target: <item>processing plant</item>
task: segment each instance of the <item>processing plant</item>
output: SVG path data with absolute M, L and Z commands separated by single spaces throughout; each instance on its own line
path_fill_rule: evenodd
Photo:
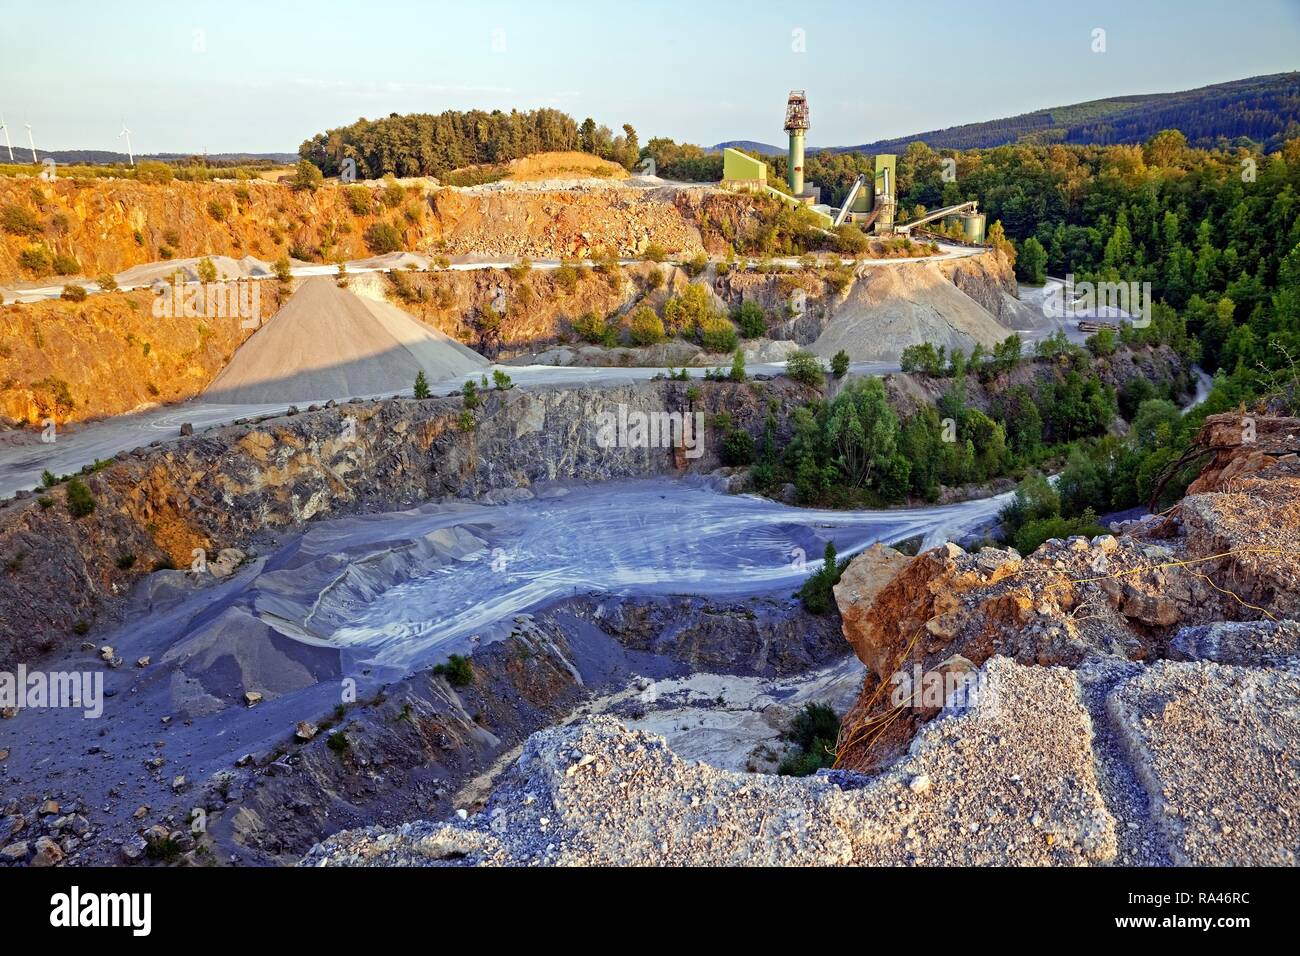
M 838 209 L 820 203 L 820 188 L 805 180 L 806 137 L 810 126 L 809 108 L 805 90 L 792 90 L 787 101 L 784 129 L 788 136 L 786 192 L 769 185 L 767 164 L 733 148 L 724 148 L 723 187 L 773 195 L 785 202 L 809 208 L 828 229 L 850 222 L 876 235 L 906 235 L 930 222 L 942 220 L 946 227 L 959 226 L 964 241 L 983 244 L 985 237 L 985 215 L 978 212 L 976 202 L 970 201 L 943 208 L 902 224 L 896 223 L 896 155 L 878 154 L 873 156 L 873 172 L 859 175 Z

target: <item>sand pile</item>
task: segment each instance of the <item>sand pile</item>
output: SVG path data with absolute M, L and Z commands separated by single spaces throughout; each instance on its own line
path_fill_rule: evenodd
M 907 346 L 927 342 L 949 349 L 960 348 L 969 353 L 977 342 L 991 348 L 1012 332 L 971 296 L 960 290 L 934 263 L 915 263 L 872 268 L 854 283 L 844 302 L 833 309 L 833 317 L 810 348 L 817 356 L 830 357 L 843 348 L 854 361 L 896 360 Z
M 204 395 L 208 401 L 237 404 L 314 401 L 393 393 L 410 389 L 421 369 L 431 383 L 456 378 L 487 367 L 489 363 L 468 347 L 415 320 L 391 304 L 364 299 L 338 287 L 332 277 L 310 277 L 276 315 L 244 343 Z

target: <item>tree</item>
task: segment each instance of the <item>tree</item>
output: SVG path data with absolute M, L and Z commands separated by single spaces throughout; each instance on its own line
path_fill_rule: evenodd
M 414 385 L 414 397 L 417 399 L 426 399 L 430 397 L 430 388 L 424 371 L 421 369 L 417 373 Z
M 402 233 L 391 223 L 380 221 L 371 224 L 364 232 L 363 239 L 370 251 L 376 255 L 399 251 L 403 245 Z
M 736 348 L 734 353 L 732 365 L 729 374 L 729 378 L 733 381 L 742 382 L 747 379 L 743 352 L 740 348 Z
M 1046 251 L 1037 238 L 1030 236 L 1021 246 L 1016 262 L 1016 273 L 1023 281 L 1036 285 L 1042 285 L 1046 282 L 1047 256 Z
M 291 264 L 288 256 L 283 254 L 276 260 L 274 267 L 274 273 L 278 281 L 282 283 L 288 282 L 291 277 Z
M 844 350 L 840 350 L 832 357 L 831 364 L 831 371 L 835 378 L 843 378 L 850 366 L 851 362 L 849 354 Z

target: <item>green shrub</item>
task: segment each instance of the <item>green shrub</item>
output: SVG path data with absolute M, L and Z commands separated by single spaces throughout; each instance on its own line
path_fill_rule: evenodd
M 323 184 L 323 175 L 320 169 L 308 160 L 302 158 L 297 164 L 295 173 L 290 182 L 291 188 L 297 191 L 316 191 Z
M 401 232 L 393 225 L 387 222 L 377 222 L 370 225 L 363 234 L 363 240 L 370 251 L 377 255 L 398 251 L 402 248 L 403 241 Z
M 291 278 L 291 264 L 288 255 L 282 255 L 274 262 L 274 273 L 278 281 L 283 283 L 288 282 Z
M 210 257 L 204 256 L 197 264 L 197 272 L 200 281 L 204 283 L 211 283 L 217 281 L 217 267 Z
M 228 208 L 221 202 L 218 199 L 214 198 L 207 203 L 207 210 L 210 217 L 217 222 L 224 222 L 228 216 L 229 212 Z
M 718 353 L 735 351 L 738 344 L 738 336 L 735 326 L 727 319 L 720 316 L 710 316 L 701 322 L 699 328 L 699 338 L 706 351 Z
M 427 399 L 430 395 L 430 389 L 427 379 L 423 370 L 418 370 L 414 385 L 414 397 L 417 399 Z
M 97 277 L 96 282 L 102 292 L 113 292 L 118 291 L 119 286 L 113 275 L 105 273 Z
M 820 359 L 811 353 L 803 350 L 799 350 L 792 354 L 787 361 L 786 374 L 797 382 L 813 387 L 822 387 L 825 383 L 825 369 Z
M 83 286 L 76 284 L 65 284 L 61 292 L 60 298 L 67 301 L 78 302 L 82 302 L 86 300 L 87 296 L 87 291 Z
M 494 387 L 499 390 L 507 390 L 513 387 L 511 377 L 501 369 L 494 369 L 492 375 Z
M 463 405 L 466 410 L 471 410 L 478 407 L 482 404 L 482 400 L 479 395 L 477 385 L 472 381 L 466 381 L 462 388 Z
M 841 561 L 837 560 L 837 552 L 832 542 L 827 542 L 824 554 L 823 566 L 811 575 L 804 583 L 798 594 L 806 611 L 813 614 L 826 614 L 834 605 L 833 588 L 838 582 L 849 562 L 848 558 Z
M 617 344 L 617 329 L 605 318 L 592 311 L 584 314 L 573 321 L 573 327 L 576 334 L 589 343 L 611 347 Z
M 660 343 L 665 337 L 664 323 L 654 311 L 649 306 L 639 306 L 632 314 L 629 321 L 629 332 L 631 340 L 635 345 L 646 346 Z
M 748 339 L 757 338 L 767 334 L 767 322 L 766 313 L 759 304 L 751 300 L 746 300 L 741 302 L 734 312 L 733 319 L 739 327 L 741 335 Z
M 433 669 L 434 673 L 445 678 L 452 687 L 461 687 L 468 686 L 473 680 L 473 669 L 468 657 L 456 654 L 452 654 L 445 663 L 436 665 Z
M 843 378 L 847 373 L 851 363 L 850 357 L 845 350 L 840 350 L 832 357 L 831 364 L 831 371 L 835 378 Z
M 402 203 L 405 197 L 405 190 L 391 174 L 384 177 L 384 186 L 379 195 L 384 205 L 390 208 L 394 208 Z
M 329 735 L 326 740 L 326 746 L 337 755 L 341 755 L 347 752 L 350 748 L 350 741 L 343 732 L 340 730 Z
M 651 242 L 646 248 L 643 253 L 643 258 L 651 262 L 660 263 L 664 262 L 667 254 L 663 247 L 658 244 Z
M 92 513 L 96 507 L 96 503 L 88 487 L 78 478 L 73 478 L 68 481 L 66 489 L 68 508 L 74 518 L 82 518 Z
M 689 277 L 695 278 L 707 270 L 709 262 L 705 254 L 701 253 L 688 260 L 683 266 Z
M 794 717 L 785 735 L 794 745 L 780 765 L 778 771 L 779 775 L 808 776 L 820 769 L 833 767 L 836 754 L 836 745 L 840 729 L 840 722 L 831 708 L 823 704 L 809 703 Z
M 755 442 L 752 435 L 743 430 L 736 429 L 727 433 L 723 440 L 721 448 L 721 458 L 724 464 L 731 466 L 746 466 L 753 463 L 755 452 Z
M 52 266 L 55 273 L 61 276 L 65 276 L 78 274 L 81 270 L 81 266 L 78 260 L 73 256 L 66 254 L 59 254 L 54 256 L 52 262 Z
M 369 188 L 358 185 L 353 185 L 345 188 L 343 192 L 345 200 L 352 213 L 356 215 L 368 215 L 373 209 L 373 194 Z
M 8 234 L 31 238 L 41 235 L 42 229 L 39 219 L 31 212 L 25 208 L 16 204 L 6 204 L 0 212 L 0 228 Z
M 21 251 L 19 255 L 19 266 L 38 277 L 48 275 L 52 270 L 52 261 L 49 251 L 43 246 L 29 246 Z

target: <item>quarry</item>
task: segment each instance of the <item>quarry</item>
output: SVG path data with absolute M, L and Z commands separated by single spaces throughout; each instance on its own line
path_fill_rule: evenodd
M 9 866 L 1294 866 L 1300 840 L 1295 750 L 1300 738 L 1299 420 L 1280 399 L 1197 410 L 1216 387 L 1169 320 L 1144 337 L 1127 311 L 1050 310 L 1047 298 L 1076 303 L 1072 285 L 1023 281 L 1014 247 L 975 199 L 906 209 L 912 159 L 883 151 L 865 158 L 836 201 L 808 175 L 809 96 L 798 89 L 786 101 L 784 178 L 751 151 L 722 147 L 717 181 L 682 181 L 576 150 L 539 152 L 438 177 L 165 180 L 0 175 L 0 208 L 20 208 L 72 270 L 33 269 L 35 233 L 0 233 L 0 670 L 92 674 L 104 684 L 100 712 L 12 705 L 0 710 L 0 863 Z M 1093 450 L 1112 464 L 1168 436 L 1188 416 L 1204 416 L 1187 447 L 1131 464 L 1147 499 L 1120 502 L 1093 472 L 1078 515 L 1061 510 Z

